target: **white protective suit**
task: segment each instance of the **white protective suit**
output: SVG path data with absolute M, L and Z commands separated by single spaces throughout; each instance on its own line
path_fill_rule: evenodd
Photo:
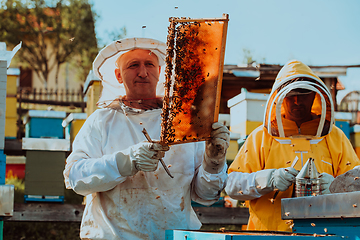
M 153 172 L 138 171 L 135 175 L 127 177 L 120 175 L 115 157 L 116 153 L 138 143 L 147 140 L 141 131 L 145 128 L 153 140 L 160 140 L 161 120 L 161 109 L 146 110 L 136 110 L 122 105 L 116 109 L 110 108 L 98 109 L 88 118 L 74 140 L 72 153 L 67 160 L 64 174 L 66 187 L 73 189 L 76 193 L 86 196 L 86 204 L 81 225 L 80 238 L 85 239 L 165 239 L 165 229 L 198 229 L 202 226 L 191 205 L 191 200 L 209 206 L 218 200 L 227 178 L 227 165 L 217 174 L 210 174 L 204 170 L 202 163 L 204 159 L 205 142 L 199 142 L 175 145 L 171 146 L 163 159 L 174 178 L 170 178 L 161 165 Z

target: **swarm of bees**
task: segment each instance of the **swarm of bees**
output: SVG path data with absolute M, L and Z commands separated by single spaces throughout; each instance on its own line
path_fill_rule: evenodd
M 205 77 L 203 75 L 202 63 L 199 56 L 195 50 L 198 46 L 202 46 L 206 43 L 197 37 L 201 24 L 197 22 L 183 22 L 179 23 L 172 20 L 169 29 L 169 34 L 167 43 L 168 47 L 166 61 L 167 65 L 166 72 L 166 93 L 172 92 L 172 96 L 167 95 L 165 110 L 162 115 L 163 119 L 167 119 L 167 121 L 163 122 L 164 138 L 170 143 L 177 141 L 187 141 L 189 137 L 196 141 L 197 135 L 185 135 L 179 139 L 176 135 L 176 125 L 180 125 L 183 118 L 179 119 L 178 115 L 187 115 L 196 112 L 196 105 L 194 105 L 195 98 L 197 97 L 198 90 L 205 81 Z M 174 67 L 174 80 L 171 79 L 172 71 L 173 66 Z M 190 120 L 189 125 L 195 124 Z M 173 59 L 175 56 L 175 63 L 173 64 Z M 203 125 L 199 127 L 204 127 Z
M 206 140 L 210 138 L 211 126 L 215 119 L 214 109 L 216 104 L 216 95 L 218 86 L 219 70 L 211 64 L 221 65 L 221 50 L 224 24 L 218 22 L 198 21 L 187 18 L 169 18 L 170 24 L 168 29 L 167 44 L 167 50 L 165 74 L 165 91 L 162 115 L 162 129 L 160 142 L 168 145 L 189 142 Z M 214 31 L 221 32 L 218 37 Z M 214 26 L 215 31 L 210 27 Z

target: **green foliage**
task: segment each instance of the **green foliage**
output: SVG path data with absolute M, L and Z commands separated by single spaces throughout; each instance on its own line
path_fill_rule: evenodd
M 252 55 L 251 50 L 244 48 L 243 51 L 243 63 L 250 64 L 254 61 L 253 58 L 253 53 Z
M 92 12 L 91 7 L 87 0 L 58 0 L 54 1 L 34 0 L 9 0 L 7 1 L 2 1 L 0 7 L 0 41 L 6 42 L 9 47 L 13 47 L 21 41 L 23 42 L 22 48 L 17 55 L 23 65 L 31 67 L 43 81 L 46 88 L 50 70 L 56 69 L 56 78 L 57 80 L 59 69 L 61 64 L 72 61 L 76 64 L 83 81 L 91 68 L 91 64 L 98 51 L 94 25 L 96 15 Z
M 260 59 L 257 58 L 255 59 L 253 51 L 249 50 L 251 49 L 243 48 L 243 59 L 242 63 L 250 65 L 254 63 L 265 63 L 267 58 L 263 57 Z
M 24 192 L 25 186 L 24 179 L 20 179 L 16 177 L 12 176 L 6 178 L 6 184 L 9 185 L 14 185 L 14 201 L 15 203 L 19 203 L 24 201 Z
M 24 181 L 23 179 L 19 179 L 18 177 L 14 176 L 8 176 L 6 179 L 6 184 L 8 185 L 12 185 L 14 186 L 14 190 L 16 191 L 23 192 L 25 188 Z
M 119 29 L 114 29 L 113 31 L 109 32 L 107 32 L 107 37 L 113 41 L 117 41 L 116 40 L 124 38 L 126 35 L 127 34 L 126 27 L 124 27 L 122 28 L 118 30 Z

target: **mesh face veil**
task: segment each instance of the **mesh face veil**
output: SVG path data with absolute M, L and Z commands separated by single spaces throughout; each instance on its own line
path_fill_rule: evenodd
M 101 96 L 97 104 L 100 107 L 106 107 L 114 100 L 126 95 L 124 85 L 119 83 L 115 75 L 116 61 L 122 54 L 135 49 L 140 49 L 149 50 L 157 56 L 160 66 L 164 65 L 165 63 L 166 44 L 160 41 L 148 38 L 128 38 L 126 39 L 118 40 L 111 43 L 101 50 L 96 57 L 93 63 L 93 69 L 95 74 L 102 82 L 102 89 Z M 164 84 L 165 80 L 164 73 L 164 68 L 162 67 L 157 88 L 157 96 L 163 96 L 164 92 Z
M 282 117 L 285 112 L 283 105 L 284 98 L 292 95 L 307 96 L 311 91 L 316 93 L 311 109 L 311 115 L 315 118 L 319 118 L 317 125 L 311 126 L 311 129 L 307 130 L 306 133 L 301 132 L 301 134 L 307 135 L 311 135 L 315 137 L 319 137 L 325 135 L 331 131 L 334 120 L 334 107 L 330 92 L 320 78 L 319 78 L 313 73 L 309 67 L 299 61 L 293 60 L 286 64 L 279 73 L 273 87 L 266 105 L 266 111 L 264 117 L 264 125 L 270 135 L 281 137 L 287 137 L 300 132 L 294 133 L 288 121 L 287 127 L 283 126 L 286 119 Z M 300 129 L 294 129 L 298 131 Z

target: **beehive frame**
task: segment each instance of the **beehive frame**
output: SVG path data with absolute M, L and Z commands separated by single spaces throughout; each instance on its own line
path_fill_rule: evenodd
M 162 114 L 162 126 L 160 141 L 163 144 L 170 145 L 191 142 L 208 140 L 210 137 L 212 123 L 218 121 L 225 50 L 227 32 L 228 14 L 223 14 L 222 18 L 197 19 L 183 18 L 169 18 L 170 23 L 167 44 L 165 93 Z

